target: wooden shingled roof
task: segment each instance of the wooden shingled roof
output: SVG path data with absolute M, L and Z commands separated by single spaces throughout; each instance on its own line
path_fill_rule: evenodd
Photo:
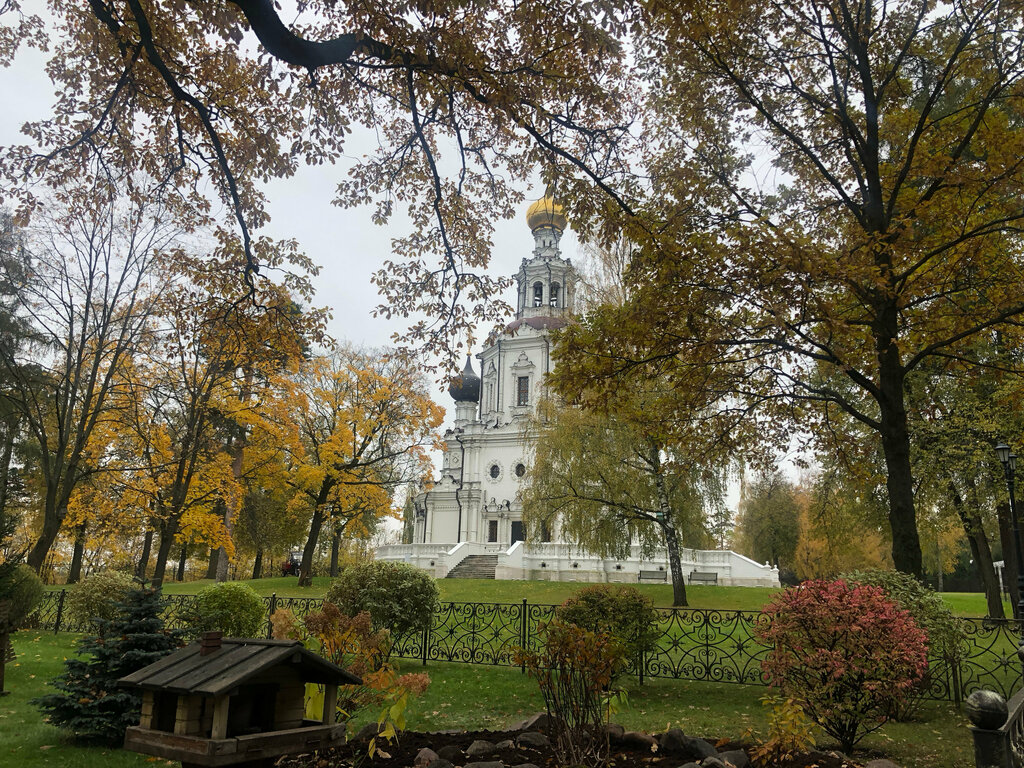
M 220 648 L 202 655 L 200 642 L 189 645 L 119 680 L 120 685 L 181 694 L 185 693 L 218 696 L 230 693 L 236 688 L 264 670 L 281 665 L 297 665 L 304 681 L 325 684 L 361 684 L 359 678 L 305 648 L 297 641 L 223 638 Z

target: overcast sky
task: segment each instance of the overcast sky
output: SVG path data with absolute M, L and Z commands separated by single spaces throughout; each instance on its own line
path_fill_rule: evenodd
M 390 243 L 392 236 L 405 234 L 403 217 L 396 216 L 391 227 L 380 227 L 370 221 L 371 208 L 342 209 L 331 205 L 336 183 L 346 176 L 349 164 L 302 168 L 293 178 L 276 180 L 267 187 L 271 223 L 263 232 L 278 239 L 293 238 L 322 270 L 314 280 L 317 294 L 314 304 L 328 307 L 332 314 L 328 332 L 336 339 L 369 346 L 388 345 L 391 334 L 405 326 L 401 318 L 373 318 L 372 310 L 380 301 L 370 276 L 391 253 Z M 53 88 L 43 69 L 46 55 L 29 49 L 21 51 L 12 68 L 0 69 L 0 91 L 4 96 L 0 117 L 0 146 L 25 143 L 28 139 L 19 131 L 25 122 L 43 119 L 51 114 Z M 493 275 L 510 275 L 517 272 L 521 259 L 532 252 L 533 238 L 525 222 L 526 201 L 514 220 L 500 223 L 494 238 L 495 248 L 490 269 Z M 354 134 L 345 153 L 356 159 L 374 149 L 367 136 Z M 577 239 L 569 232 L 563 240 L 563 256 L 577 257 Z M 440 394 L 440 386 L 435 384 L 435 399 L 447 406 L 447 397 Z M 543 194 L 539 188 L 523 190 L 531 200 Z M 514 290 L 504 299 L 514 305 Z M 478 339 L 490 329 L 482 328 L 477 333 Z

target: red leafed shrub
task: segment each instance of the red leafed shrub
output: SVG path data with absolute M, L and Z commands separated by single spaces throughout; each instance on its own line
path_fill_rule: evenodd
M 787 590 L 777 595 L 765 610 L 770 620 L 756 628 L 758 639 L 773 648 L 761 665 L 771 684 L 801 703 L 806 714 L 849 751 L 867 734 L 877 729 L 895 712 L 927 670 L 926 634 L 915 624 L 911 616 L 888 599 L 881 588 L 838 581 L 806 581 L 801 587 Z

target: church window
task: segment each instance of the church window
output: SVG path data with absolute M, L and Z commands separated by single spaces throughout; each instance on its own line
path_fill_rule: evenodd
M 488 542 L 497 542 L 498 538 L 498 520 L 489 520 L 488 523 Z
M 541 526 L 541 542 L 547 543 L 551 541 L 551 534 L 549 526 L 547 521 L 542 521 Z
M 524 464 L 520 463 L 515 466 L 515 472 L 516 476 L 520 478 L 524 477 L 526 470 Z
M 517 379 L 517 406 L 526 406 L 529 402 L 529 376 L 519 376 Z
M 499 465 L 495 463 L 490 466 L 489 470 L 489 474 L 492 479 L 497 479 L 500 475 L 500 469 Z
M 550 291 L 550 303 L 549 301 L 551 307 L 559 307 L 560 287 L 558 283 L 552 283 Z
M 534 295 L 533 303 L 534 307 L 540 307 L 543 303 L 543 286 L 541 282 L 536 282 L 533 287 L 533 297 Z

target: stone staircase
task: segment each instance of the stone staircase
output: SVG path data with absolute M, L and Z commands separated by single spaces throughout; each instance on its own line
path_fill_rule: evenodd
M 448 573 L 447 578 L 494 579 L 498 559 L 498 555 L 470 555 L 465 558 Z

